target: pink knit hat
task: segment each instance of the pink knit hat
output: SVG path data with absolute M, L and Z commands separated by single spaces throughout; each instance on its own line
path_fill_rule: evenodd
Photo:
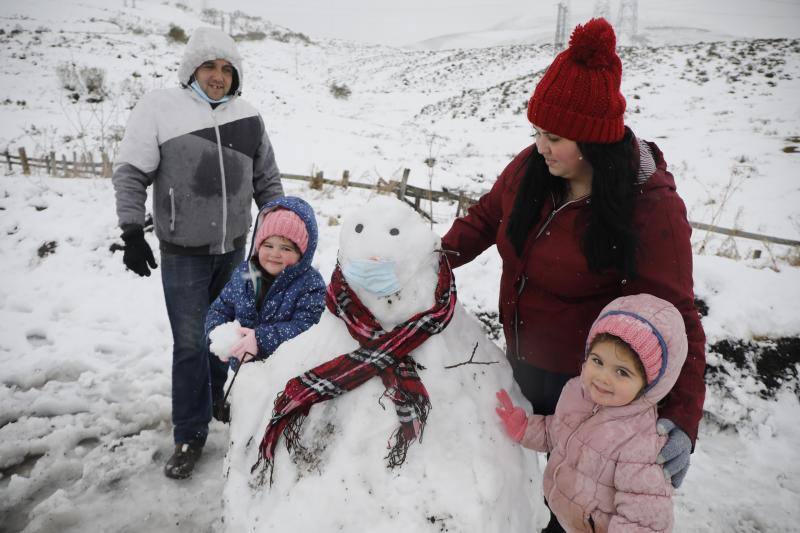
M 286 238 L 293 242 L 300 250 L 301 254 L 305 253 L 308 243 L 308 234 L 305 223 L 295 212 L 285 209 L 277 209 L 267 213 L 263 218 L 258 228 L 255 239 L 254 251 L 256 252 L 266 238 L 276 235 Z
M 627 343 L 639 357 L 645 370 L 647 385 L 651 384 L 660 374 L 662 363 L 662 342 L 656 334 L 653 328 L 646 320 L 633 314 L 622 311 L 612 311 L 600 316 L 593 325 L 588 335 L 587 346 L 590 346 L 596 336 L 603 333 L 614 335 Z

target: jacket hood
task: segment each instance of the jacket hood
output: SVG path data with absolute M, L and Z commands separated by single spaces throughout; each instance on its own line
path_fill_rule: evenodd
M 637 137 L 635 140 L 635 146 L 639 159 L 639 165 L 637 181 L 643 190 L 650 190 L 665 187 L 676 191 L 676 185 L 673 176 L 667 170 L 667 165 L 662 153 L 656 144 L 651 142 L 646 141 Z
M 254 247 L 257 232 L 266 214 L 275 209 L 282 208 L 290 210 L 297 214 L 304 223 L 308 234 L 308 244 L 305 252 L 298 263 L 285 269 L 277 278 L 286 278 L 290 281 L 310 268 L 318 241 L 318 229 L 313 209 L 307 202 L 300 198 L 291 196 L 285 196 L 274 200 L 264 205 L 259 212 L 256 218 L 250 242 L 249 252 L 247 256 L 250 266 L 251 274 L 255 274 L 257 270 L 251 259 L 258 254 Z
M 643 329 L 650 333 L 662 349 L 661 365 L 656 378 L 644 388 L 644 393 L 640 398 L 650 405 L 655 405 L 671 390 L 678 378 L 687 355 L 688 343 L 683 317 L 671 303 L 649 294 L 639 294 L 615 299 L 602 310 L 592 327 L 587 342 L 587 348 L 598 330 L 603 331 L 602 325 L 605 318 L 615 315 L 622 315 L 641 322 Z
M 236 70 L 237 78 L 233 82 L 237 85 L 232 88 L 231 94 L 240 96 L 243 85 L 243 75 L 242 60 L 235 42 L 231 37 L 216 27 L 200 27 L 194 31 L 186 46 L 178 71 L 179 82 L 184 86 L 189 85 L 189 80 L 199 65 L 207 61 L 217 59 L 223 59 L 229 61 Z

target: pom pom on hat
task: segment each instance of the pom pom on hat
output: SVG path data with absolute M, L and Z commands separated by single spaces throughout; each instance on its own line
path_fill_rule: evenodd
M 551 133 L 576 142 L 599 143 L 611 143 L 620 141 L 624 135 L 624 112 L 627 104 L 620 91 L 622 68 L 621 62 L 615 50 L 616 38 L 612 27 L 604 18 L 597 18 L 576 27 L 571 36 L 569 47 L 557 56 L 537 85 L 528 105 L 528 118 L 531 123 Z
M 577 25 L 570 38 L 569 48 L 572 52 L 572 56 L 575 61 L 583 64 L 590 68 L 612 67 L 618 58 L 616 54 L 616 37 L 610 23 L 602 19 L 592 19 L 584 25 Z
M 305 254 L 308 244 L 308 234 L 305 223 L 295 212 L 287 209 L 279 208 L 266 213 L 263 217 L 257 231 L 253 250 L 256 254 L 263 241 L 272 236 L 277 235 L 290 240 L 299 248 L 301 254 Z

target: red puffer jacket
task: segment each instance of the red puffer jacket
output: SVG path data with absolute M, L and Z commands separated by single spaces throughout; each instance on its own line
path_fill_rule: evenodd
M 496 244 L 503 263 L 499 299 L 500 320 L 503 325 L 509 356 L 523 359 L 533 366 L 552 372 L 578 375 L 584 356 L 586 338 L 591 325 L 603 307 L 619 296 L 642 293 L 649 293 L 671 302 L 683 315 L 689 342 L 688 358 L 675 386 L 660 409 L 661 416 L 671 420 L 695 441 L 704 401 L 705 337 L 694 302 L 692 270 L 691 231 L 683 201 L 677 194 L 674 179 L 668 171 L 662 154 L 655 144 L 647 143 L 657 168 L 641 186 L 634 212 L 634 224 L 638 231 L 637 278 L 627 279 L 615 268 L 599 273 L 591 272 L 581 251 L 580 236 L 575 230 L 581 213 L 586 216 L 591 198 L 568 203 L 558 209 L 547 201 L 539 221 L 533 229 L 520 257 L 505 233 L 520 181 L 524 174 L 524 164 L 534 147 L 527 147 L 505 168 L 490 191 L 471 207 L 465 217 L 456 220 L 443 239 L 443 247 L 458 252 L 460 256 L 451 258 L 454 267 L 469 262 L 490 246 Z

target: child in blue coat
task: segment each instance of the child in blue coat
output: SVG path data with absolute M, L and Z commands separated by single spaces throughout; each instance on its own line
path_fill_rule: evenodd
M 222 379 L 212 379 L 212 384 L 219 383 L 218 390 L 212 390 L 215 418 L 221 406 L 217 405 L 221 399 L 229 357 L 235 357 L 240 362 L 269 357 L 282 343 L 298 335 L 318 322 L 324 309 L 326 285 L 321 275 L 311 264 L 317 244 L 318 232 L 313 210 L 309 204 L 297 197 L 283 197 L 265 205 L 258 214 L 254 228 L 254 235 L 248 257 L 234 272 L 217 299 L 213 302 L 206 317 L 205 328 L 206 336 L 219 325 L 236 320 L 241 324 L 239 331 L 241 339 L 231 347 L 228 357 L 217 356 L 222 360 L 211 369 Z

